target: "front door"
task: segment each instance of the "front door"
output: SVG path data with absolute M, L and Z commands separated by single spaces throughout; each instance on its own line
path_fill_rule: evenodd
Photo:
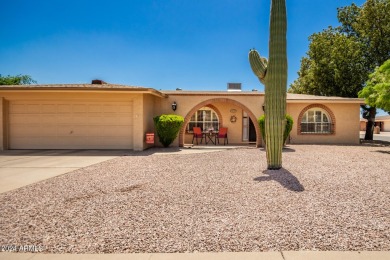
M 244 110 L 243 115 L 243 141 L 252 142 L 256 142 L 256 138 L 257 139 L 255 126 L 253 122 L 246 112 Z
M 256 142 L 256 131 L 253 121 L 252 122 L 251 118 L 249 118 L 249 142 Z

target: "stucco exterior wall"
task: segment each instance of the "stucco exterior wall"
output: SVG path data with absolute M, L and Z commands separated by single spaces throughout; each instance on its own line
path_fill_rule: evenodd
M 10 102 L 22 101 L 45 102 L 49 101 L 90 102 L 127 102 L 131 103 L 132 110 L 125 115 L 131 114 L 132 126 L 129 130 L 131 134 L 131 146 L 127 149 L 143 150 L 153 146 L 161 146 L 156 135 L 154 144 L 146 144 L 145 134 L 149 132 L 155 132 L 153 117 L 163 114 L 176 114 L 185 117 L 185 123 L 176 139 L 171 146 L 181 146 L 192 143 L 192 134 L 185 131 L 192 115 L 199 109 L 206 106 L 213 108 L 220 117 L 220 126 L 228 128 L 229 144 L 238 144 L 249 143 L 243 140 L 243 112 L 246 112 L 256 127 L 257 146 L 261 145 L 262 139 L 257 122 L 257 118 L 264 114 L 262 107 L 264 103 L 264 94 L 259 92 L 237 92 L 233 93 L 225 92 L 168 91 L 158 94 L 148 91 L 140 93 L 124 90 L 93 90 L 89 89 L 69 90 L 25 90 L 0 91 L 0 149 L 9 149 L 9 110 Z M 322 102 L 318 100 L 287 100 L 287 113 L 294 118 L 294 125 L 291 134 L 291 143 L 300 144 L 359 144 L 360 114 L 360 105 L 359 101 L 337 100 L 326 100 Z M 299 117 L 307 107 L 316 104 L 327 108 L 334 117 L 335 129 L 334 134 L 299 134 Z M 172 102 L 177 102 L 177 111 L 172 111 Z M 237 118 L 236 122 L 231 122 L 232 115 Z M 385 127 L 389 127 L 386 121 Z
M 158 139 L 156 135 L 155 130 L 153 119 L 156 115 L 158 115 L 159 106 L 160 102 L 157 102 L 162 98 L 158 98 L 151 95 L 144 94 L 143 97 L 143 145 L 143 149 L 146 149 L 154 146 L 158 144 Z M 146 133 L 155 133 L 155 144 L 147 144 L 146 141 Z
M 298 132 L 299 118 L 300 113 L 308 106 L 316 103 L 289 103 L 287 106 L 287 113 L 291 115 L 295 121 L 290 135 L 291 137 L 290 143 L 295 144 L 359 144 L 360 140 L 359 132 L 360 130 L 360 104 L 326 103 L 320 103 L 317 105 L 327 107 L 333 114 L 335 118 L 335 127 L 334 134 L 302 134 Z
M 7 145 L 6 144 L 6 102 L 4 98 L 2 97 L 0 97 L 0 150 L 2 150 L 6 149 Z
M 181 95 L 179 90 L 177 94 L 168 93 L 168 98 L 162 100 L 161 109 L 164 113 L 173 113 L 171 105 L 175 100 L 178 105 L 175 114 L 186 115 L 194 107 L 203 102 L 208 101 L 208 103 L 213 104 L 216 102 L 223 103 L 229 103 L 229 100 L 233 100 L 244 105 L 249 110 L 253 112 L 255 116 L 259 117 L 263 113 L 262 108 L 264 101 L 264 95 L 260 94 L 256 95 L 243 95 L 237 94 L 233 96 L 228 94 L 225 95 L 221 94 L 199 95 L 193 94 L 189 95 L 185 94 Z

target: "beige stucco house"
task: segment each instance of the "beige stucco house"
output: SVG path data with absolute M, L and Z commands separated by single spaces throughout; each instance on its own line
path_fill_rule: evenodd
M 192 143 L 192 126 L 200 126 L 204 130 L 212 129 L 217 130 L 221 127 L 227 127 L 229 144 L 246 144 L 251 143 L 262 146 L 262 139 L 256 119 L 263 114 L 264 93 L 255 91 L 246 92 L 242 91 L 159 91 L 149 88 L 109 84 L 97 81 L 100 84 L 85 84 L 0 86 L 0 149 L 124 149 L 143 150 L 159 144 L 157 139 L 154 144 L 147 144 L 145 138 L 146 133 L 154 132 L 153 117 L 162 114 L 176 114 L 185 117 L 185 123 L 172 146 L 181 146 Z M 291 94 L 287 94 L 287 113 L 294 118 L 294 126 L 289 139 L 290 144 L 359 144 L 359 117 L 360 106 L 364 101 L 360 99 Z M 176 110 L 171 109 L 174 102 L 177 106 Z
M 379 131 L 382 132 L 390 132 L 390 115 L 386 115 L 388 116 L 376 116 L 375 119 L 375 126 L 377 126 Z M 361 131 L 365 131 L 366 130 L 366 126 L 367 120 L 363 118 L 360 118 L 360 129 Z

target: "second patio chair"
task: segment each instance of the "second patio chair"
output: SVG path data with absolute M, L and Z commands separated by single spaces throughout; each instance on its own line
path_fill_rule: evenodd
M 200 143 L 202 143 L 203 139 L 203 134 L 200 127 L 193 127 L 193 135 L 192 144 L 194 143 L 194 139 L 196 139 L 196 143 L 198 146 L 199 142 L 198 144 L 198 138 L 202 138 L 201 139 Z
M 221 127 L 215 137 L 215 143 L 217 143 L 217 140 L 219 145 L 219 139 L 222 138 L 224 139 L 224 145 L 227 144 L 228 144 L 228 138 L 227 131 L 228 133 L 228 128 L 222 127 Z

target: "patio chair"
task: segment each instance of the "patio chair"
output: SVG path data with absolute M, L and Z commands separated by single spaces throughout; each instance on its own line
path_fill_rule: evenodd
M 217 140 L 219 145 L 219 139 L 222 138 L 224 139 L 224 145 L 227 144 L 228 144 L 228 136 L 227 131 L 228 133 L 228 128 L 222 127 L 221 127 L 215 137 L 215 143 L 217 143 Z
M 196 143 L 198 146 L 199 142 L 198 144 L 198 138 L 202 138 L 201 139 L 200 143 L 202 143 L 203 139 L 203 135 L 202 131 L 200 127 L 193 127 L 193 135 L 192 144 L 194 143 L 194 139 L 196 139 Z

